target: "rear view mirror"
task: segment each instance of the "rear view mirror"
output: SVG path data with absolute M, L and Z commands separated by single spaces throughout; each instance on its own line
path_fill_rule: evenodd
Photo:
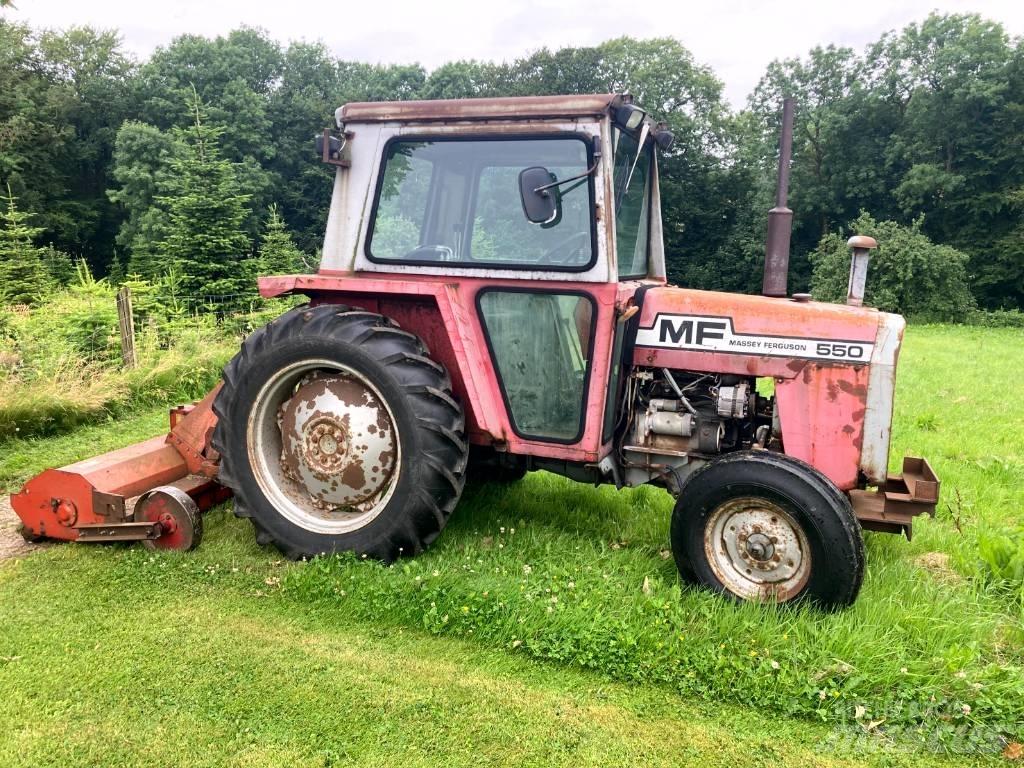
M 558 215 L 558 196 L 557 189 L 552 186 L 553 182 L 557 181 L 557 177 L 544 167 L 535 166 L 524 169 L 519 175 L 519 183 L 521 200 L 524 213 L 528 221 L 537 224 L 542 224 L 554 220 Z

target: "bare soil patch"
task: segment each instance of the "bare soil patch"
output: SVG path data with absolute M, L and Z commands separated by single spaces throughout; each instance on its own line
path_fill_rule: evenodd
M 20 521 L 11 506 L 9 496 L 5 493 L 0 496 L 0 562 L 15 557 L 24 555 L 41 548 L 42 545 L 28 542 L 24 540 L 19 531 Z

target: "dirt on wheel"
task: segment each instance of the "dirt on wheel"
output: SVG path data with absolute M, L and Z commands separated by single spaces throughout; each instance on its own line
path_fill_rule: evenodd
M 25 541 L 19 531 L 20 521 L 11 506 L 9 496 L 5 493 L 0 496 L 0 562 L 14 557 L 21 556 L 40 549 L 41 545 Z

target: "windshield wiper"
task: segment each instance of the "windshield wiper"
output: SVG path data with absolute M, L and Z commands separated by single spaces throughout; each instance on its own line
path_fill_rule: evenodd
M 622 193 L 623 199 L 628 192 L 632 177 L 639 159 L 644 150 L 645 143 L 650 130 L 649 123 L 645 121 L 642 126 L 637 144 L 637 151 Z

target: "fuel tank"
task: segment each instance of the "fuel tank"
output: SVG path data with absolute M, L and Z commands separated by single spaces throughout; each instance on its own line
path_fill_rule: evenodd
M 845 491 L 868 484 L 880 485 L 886 481 L 896 364 L 905 324 L 903 318 L 872 309 L 817 302 L 693 290 L 668 286 L 652 288 L 643 298 L 634 354 L 635 365 L 771 379 L 775 388 L 784 452 L 815 466 Z

